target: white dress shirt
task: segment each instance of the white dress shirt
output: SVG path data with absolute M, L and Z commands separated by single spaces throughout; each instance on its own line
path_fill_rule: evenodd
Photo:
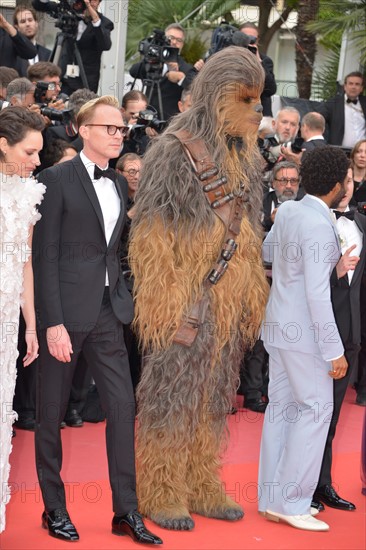
M 96 193 L 102 212 L 104 223 L 104 230 L 106 242 L 108 244 L 113 233 L 117 221 L 120 214 L 121 205 L 119 196 L 114 182 L 108 178 L 102 177 L 96 181 L 94 178 L 95 163 L 87 158 L 87 157 L 82 150 L 80 157 L 89 175 Z M 109 286 L 108 274 L 106 270 L 106 286 Z M 102 170 L 107 169 L 108 166 L 103 167 L 99 166 Z
M 344 115 L 345 121 L 344 134 L 342 143 L 342 147 L 353 148 L 356 142 L 360 140 L 365 139 L 366 135 L 366 123 L 362 108 L 359 100 L 358 99 L 357 104 L 347 103 L 347 97 L 345 94 L 344 101 Z
M 348 248 L 355 244 L 356 248 L 351 252 L 350 256 L 360 256 L 361 251 L 362 247 L 362 241 L 363 239 L 362 234 L 354 220 L 350 220 L 342 216 L 336 220 L 336 224 L 341 246 L 342 256 L 346 252 Z M 354 270 L 350 270 L 347 273 L 348 281 L 350 285 L 354 274 Z M 345 212 L 350 210 L 348 206 L 346 207 Z

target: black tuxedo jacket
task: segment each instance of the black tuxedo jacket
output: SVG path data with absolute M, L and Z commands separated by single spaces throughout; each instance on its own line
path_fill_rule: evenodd
M 7 32 L 0 28 L 0 66 L 4 66 L 14 68 L 17 70 L 17 65 L 19 58 L 31 59 L 35 57 L 37 53 L 36 47 L 24 36 L 19 32 L 12 38 Z
M 276 194 L 274 190 L 270 191 L 267 191 L 263 196 L 262 209 L 263 213 L 263 217 L 262 224 L 265 230 L 266 231 L 270 231 L 271 227 L 272 227 L 273 223 L 271 219 L 272 209 L 272 204 L 273 202 L 276 209 L 279 204 Z M 300 186 L 297 196 L 296 200 L 301 200 L 304 196 L 304 190 Z
M 91 180 L 79 155 L 72 160 L 44 170 L 39 174 L 38 179 L 48 187 L 39 210 L 43 218 L 35 226 L 33 241 L 33 263 L 35 283 L 35 299 L 40 328 L 44 328 L 64 324 L 69 330 L 78 331 L 90 330 L 96 323 L 100 309 L 105 286 L 106 268 L 108 272 L 111 304 L 115 315 L 123 323 L 128 324 L 133 319 L 133 305 L 131 296 L 126 287 L 120 265 L 120 244 L 122 231 L 125 223 L 127 198 L 127 181 L 119 174 L 115 185 L 120 198 L 121 209 L 120 215 L 109 243 L 106 243 L 102 212 Z
M 164 119 L 167 120 L 179 112 L 178 106 L 178 102 L 181 98 L 182 91 L 185 87 L 183 82 L 183 86 L 170 82 L 166 76 L 163 76 L 160 82 L 160 86 L 162 98 L 162 102 Z M 133 65 L 130 69 L 130 75 L 134 78 L 139 79 L 143 79 L 147 78 L 146 68 L 144 62 L 140 62 Z M 178 56 L 179 71 L 180 71 L 187 75 L 192 69 L 192 65 L 188 64 L 181 56 Z M 159 105 L 157 89 L 158 88 L 154 87 L 149 103 L 159 112 Z M 146 88 L 146 94 L 149 98 L 151 87 L 149 84 Z
M 360 344 L 361 336 L 361 329 L 360 292 L 362 279 L 365 267 L 366 255 L 366 216 L 356 212 L 355 215 L 355 222 L 362 233 L 363 241 L 360 256 L 360 260 L 357 265 L 350 285 L 347 274 L 338 280 L 335 268 L 331 276 L 331 297 L 335 318 L 341 338 L 344 343 L 348 341 L 354 344 Z
M 329 100 L 319 105 L 316 110 L 324 116 L 327 124 L 327 129 L 325 135 L 327 142 L 331 145 L 342 145 L 344 134 L 345 125 L 344 100 L 344 94 L 343 94 L 329 99 Z M 359 96 L 359 99 L 364 116 L 366 120 L 366 96 Z
M 90 91 L 91 90 L 97 93 L 100 75 L 100 68 L 102 52 L 110 49 L 112 44 L 111 39 L 111 32 L 114 28 L 113 23 L 102 14 L 98 12 L 101 22 L 100 26 L 94 27 L 91 21 L 88 22 L 86 28 L 82 34 L 80 40 L 76 41 L 84 67 Z M 61 56 L 59 64 L 64 75 L 68 64 L 77 63 L 73 53 L 71 41 L 67 41 L 63 52 Z M 33 0 L 32 4 L 35 9 L 45 12 L 49 12 L 54 9 L 55 3 L 51 1 L 45 4 L 37 0 Z M 76 90 L 83 87 L 83 85 L 80 77 L 74 78 L 70 78 L 63 76 L 63 79 L 72 90 Z
M 323 147 L 327 145 L 327 143 L 325 139 L 315 139 L 303 143 L 301 146 L 302 149 L 305 149 L 305 151 L 309 151 L 315 148 L 319 147 Z
M 27 72 L 28 68 L 30 65 L 28 60 L 26 59 L 18 58 L 17 63 L 16 69 L 21 77 L 27 77 Z M 51 53 L 51 50 L 37 43 L 36 46 L 39 61 L 48 61 L 50 57 Z

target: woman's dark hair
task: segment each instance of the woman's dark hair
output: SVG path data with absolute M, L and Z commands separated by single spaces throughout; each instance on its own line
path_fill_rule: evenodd
M 26 107 L 16 106 L 4 108 L 0 113 L 0 136 L 5 138 L 10 146 L 13 146 L 22 141 L 25 137 L 28 131 L 32 130 L 41 132 L 44 129 L 45 125 L 41 116 L 37 113 L 29 111 Z M 3 160 L 4 156 L 0 149 L 0 159 Z
M 349 166 L 349 161 L 345 153 L 339 148 L 328 146 L 317 147 L 312 150 L 305 152 L 303 156 L 300 171 L 301 181 L 306 193 L 317 196 L 325 196 L 333 189 L 338 182 L 342 184 L 346 177 Z

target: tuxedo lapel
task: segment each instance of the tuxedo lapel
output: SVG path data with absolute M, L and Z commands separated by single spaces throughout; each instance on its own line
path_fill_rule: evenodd
M 76 172 L 83 187 L 95 211 L 100 224 L 105 236 L 105 231 L 103 215 L 93 184 L 85 167 L 78 154 L 71 162 L 73 162 L 76 168 Z
M 121 230 L 123 222 L 124 222 L 124 203 L 121 186 L 119 179 L 117 174 L 115 185 L 117 192 L 119 196 L 120 200 L 120 213 L 118 218 L 116 224 L 109 242 L 108 247 L 109 248 L 112 246 Z

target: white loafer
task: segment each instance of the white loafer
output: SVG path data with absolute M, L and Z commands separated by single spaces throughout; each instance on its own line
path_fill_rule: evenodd
M 329 525 L 322 521 L 315 519 L 311 514 L 297 515 L 292 516 L 286 515 L 281 514 L 267 510 L 265 516 L 268 520 L 276 522 L 282 521 L 296 528 L 305 530 L 314 531 L 329 531 Z

